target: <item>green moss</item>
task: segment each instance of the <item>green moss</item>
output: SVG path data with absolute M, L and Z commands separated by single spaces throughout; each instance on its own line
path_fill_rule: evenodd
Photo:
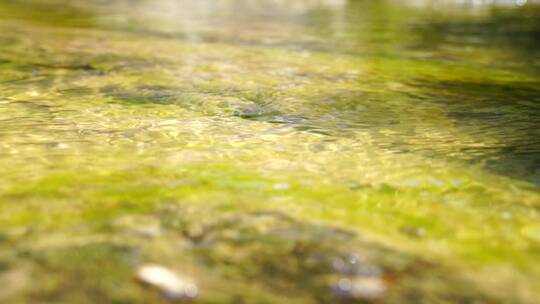
M 332 263 L 357 254 L 378 270 L 387 289 L 381 301 L 389 303 L 471 303 L 475 302 L 534 303 L 539 291 L 538 193 L 538 84 L 535 36 L 536 8 L 461 11 L 446 7 L 437 12 L 381 2 L 372 4 L 354 1 L 334 10 L 311 1 L 270 8 L 282 18 L 232 14 L 227 9 L 167 17 L 162 2 L 139 1 L 133 10 L 98 2 L 17 1 L 0 4 L 0 71 L 0 208 L 0 282 L 10 282 L 0 302 L 83 302 L 153 303 L 164 299 L 132 280 L 137 267 L 144 263 L 159 263 L 198 280 L 201 303 L 303 303 L 353 301 L 335 290 L 335 282 L 347 275 L 333 268 Z M 461 37 L 452 32 L 452 24 L 463 32 Z M 520 20 L 525 11 L 527 23 Z

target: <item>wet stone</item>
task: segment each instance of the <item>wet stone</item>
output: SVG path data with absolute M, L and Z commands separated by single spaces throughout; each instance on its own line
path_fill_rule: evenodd
M 375 277 L 357 277 L 353 278 L 342 278 L 335 284 L 332 287 L 333 294 L 338 298 L 344 299 L 361 300 L 366 300 L 370 301 L 378 299 L 383 296 L 387 289 L 387 285 L 382 278 Z
M 134 104 L 154 103 L 155 104 L 171 104 L 179 97 L 179 93 L 169 89 L 156 86 L 146 86 L 146 87 L 130 89 L 117 86 L 107 86 L 100 89 L 100 92 L 116 101 Z
M 426 229 L 422 227 L 412 226 L 409 225 L 402 227 L 400 230 L 402 233 L 414 238 L 422 238 L 426 236 Z
M 289 190 L 291 187 L 289 183 L 284 182 L 282 183 L 278 183 L 274 184 L 272 188 L 275 190 L 281 190 L 279 191 Z
M 163 266 L 152 264 L 147 264 L 139 267 L 136 274 L 136 277 L 138 281 L 145 285 L 158 290 L 164 298 L 173 301 L 177 301 L 192 300 L 196 298 L 198 294 L 198 288 L 191 278 L 179 274 Z
M 69 145 L 65 143 L 59 142 L 50 142 L 45 145 L 49 148 L 58 149 L 65 149 L 69 148 Z
M 78 96 L 89 95 L 95 92 L 92 88 L 81 86 L 75 86 L 77 87 L 73 87 L 61 89 L 56 90 L 60 93 L 60 94 L 70 96 Z
M 444 270 L 422 260 L 363 240 L 361 235 L 347 231 L 326 226 L 301 222 L 283 213 L 269 210 L 234 214 L 226 216 L 211 212 L 200 215 L 180 210 L 169 210 L 165 216 L 165 226 L 169 229 L 179 229 L 182 234 L 186 235 L 185 231 L 197 231 L 186 237 L 194 243 L 191 249 L 202 265 L 211 269 L 229 269 L 228 276 L 240 280 L 248 277 L 257 279 L 252 283 L 276 292 L 305 293 L 322 303 L 347 302 L 367 302 L 384 300 L 388 297 L 392 299 L 402 299 L 403 295 L 413 292 L 418 293 L 418 299 L 441 299 L 452 296 L 459 302 L 470 297 L 482 299 L 481 294 L 468 287 L 466 297 L 447 289 L 445 285 L 467 286 L 466 280 L 445 274 L 441 282 L 431 283 L 430 275 L 440 275 Z M 200 217 L 200 221 L 183 220 L 186 212 L 191 219 Z
M 272 117 L 280 114 L 280 113 L 274 110 L 258 106 L 251 106 L 253 107 L 241 108 L 239 109 L 234 112 L 234 115 L 245 119 L 261 120 L 268 119 Z
M 56 64 L 47 64 L 41 63 L 43 64 L 35 64 L 31 66 L 44 69 L 71 70 L 73 70 L 78 71 L 76 70 L 85 71 L 93 71 L 97 70 L 95 67 L 89 64 L 70 64 L 72 63 L 64 64 L 60 63 Z
M 436 15 L 431 1 L 262 0 L 258 1 L 154 1 L 14 0 L 0 2 L 0 173 L 0 231 L 0 268 L 30 263 L 29 284 L 19 290 L 10 275 L 0 294 L 13 293 L 14 299 L 5 303 L 154 303 L 156 292 L 140 288 L 133 280 L 138 265 L 149 260 L 159 264 L 140 274 L 140 281 L 172 299 L 190 298 L 193 294 L 180 287 L 192 269 L 205 291 L 196 297 L 202 303 L 329 303 L 374 301 L 380 303 L 536 303 L 538 292 L 539 197 L 538 124 L 540 95 L 538 22 L 540 10 L 532 4 L 520 8 L 484 6 L 438 5 Z M 162 203 L 181 207 L 159 214 Z M 435 238 L 432 242 L 418 241 L 424 235 Z
M 382 272 L 380 267 L 367 261 L 359 256 L 355 255 L 349 255 L 351 256 L 341 257 L 337 258 L 332 261 L 332 267 L 337 273 L 356 276 L 379 276 Z

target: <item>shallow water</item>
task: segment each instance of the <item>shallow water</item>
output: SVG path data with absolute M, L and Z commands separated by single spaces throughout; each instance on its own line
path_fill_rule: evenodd
M 0 302 L 102 303 L 143 303 L 174 300 L 141 285 L 133 279 L 139 266 L 149 263 L 159 264 L 194 280 L 198 288 L 197 303 L 325 303 L 329 302 L 442 303 L 533 303 L 540 295 L 540 228 L 539 221 L 540 193 L 540 7 L 535 5 L 436 5 L 430 2 L 350 1 L 341 0 L 103 1 L 16 0 L 0 2 L 0 209 Z

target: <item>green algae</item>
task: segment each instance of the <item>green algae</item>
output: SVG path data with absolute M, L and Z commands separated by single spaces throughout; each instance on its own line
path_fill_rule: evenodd
M 533 38 L 537 33 L 538 8 L 450 8 L 434 11 L 381 2 L 350 1 L 342 7 L 328 7 L 317 1 L 297 1 L 281 6 L 264 1 L 254 8 L 238 0 L 207 11 L 182 1 L 184 15 L 167 15 L 171 1 L 138 2 L 133 10 L 101 2 L 13 1 L 0 4 L 0 123 L 1 179 L 0 186 L 0 282 L 8 282 L 0 300 L 12 303 L 156 302 L 162 299 L 132 280 L 138 265 L 149 262 L 162 264 L 194 277 L 200 288 L 200 303 L 295 303 L 371 301 L 367 298 L 354 299 L 334 289 L 337 280 L 352 275 L 332 265 L 351 256 L 363 256 L 367 268 L 376 269 L 388 290 L 377 301 L 392 303 L 496 303 L 534 303 L 540 286 L 538 227 L 539 193 L 538 62 Z M 244 15 L 235 15 L 233 2 L 245 8 Z M 528 21 L 517 27 L 517 17 L 526 13 Z M 44 11 L 37 15 L 27 8 Z M 260 14 L 256 7 L 272 14 Z

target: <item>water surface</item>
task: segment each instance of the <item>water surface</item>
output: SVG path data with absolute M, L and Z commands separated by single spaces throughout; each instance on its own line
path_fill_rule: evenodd
M 166 299 L 132 280 L 138 266 L 155 262 L 196 280 L 201 303 L 326 303 L 330 302 L 441 303 L 534 303 L 540 289 L 540 229 L 538 213 L 540 205 L 540 7 L 533 5 L 459 5 L 425 2 L 319 0 L 267 1 L 230 0 L 218 1 L 93 1 L 0 1 L 0 232 L 0 280 L 4 286 L 0 302 L 17 303 L 32 301 L 57 303 L 90 302 L 148 303 Z

